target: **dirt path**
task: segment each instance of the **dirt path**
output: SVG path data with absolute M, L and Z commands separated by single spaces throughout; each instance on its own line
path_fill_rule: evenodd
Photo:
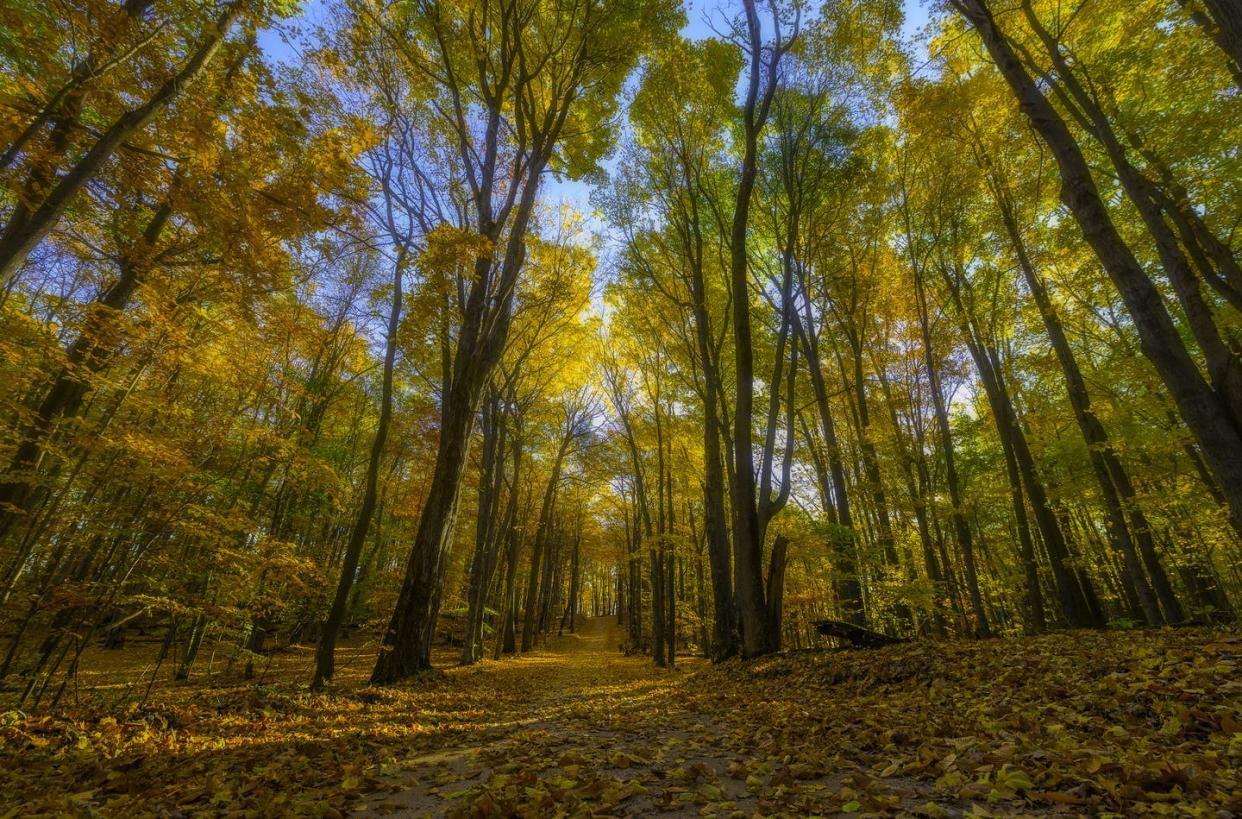
M 617 650 L 624 635 L 609 617 L 583 621 L 578 634 L 553 640 L 550 649 L 515 659 L 447 672 L 459 690 L 477 685 L 485 705 L 459 745 L 399 760 L 400 771 L 388 796 L 375 795 L 355 808 L 407 816 L 488 816 L 615 815 L 646 816 L 755 815 L 823 813 L 824 798 L 850 786 L 854 768 L 828 770 L 794 762 L 771 749 L 760 753 L 751 740 L 753 729 L 740 713 L 707 713 L 694 706 L 695 673 L 706 665 L 700 658 L 681 658 L 678 669 L 657 669 L 647 657 L 626 657 Z M 910 811 L 931 793 L 919 782 L 894 778 L 891 784 L 906 794 L 893 805 Z
M 1241 815 L 1242 685 L 1238 680 L 1241 637 L 1222 632 L 1075 633 L 1005 641 L 920 642 L 871 651 L 803 652 L 711 666 L 687 657 L 676 670 L 656 669 L 646 657 L 623 657 L 616 624 L 599 618 L 537 652 L 462 669 L 447 650 L 438 657 L 438 670 L 383 689 L 366 684 L 374 645 L 361 641 L 347 648 L 337 688 L 321 693 L 306 691 L 311 651 L 290 652 L 272 683 L 219 679 L 157 689 L 146 706 L 119 711 L 104 707 L 62 715 L 0 713 L 0 819 L 21 816 L 306 816 L 336 819 L 348 816 L 838 816 L 1072 816 L 1087 814 Z
M 679 657 L 682 665 L 675 670 L 656 669 L 647 657 L 626 657 L 617 650 L 624 635 L 611 618 L 584 619 L 577 634 L 554 639 L 549 649 L 519 658 L 449 672 L 459 685 L 476 684 L 494 692 L 492 704 L 480 717 L 476 732 L 461 746 L 399 761 L 405 778 L 401 790 L 373 802 L 376 809 L 401 815 L 508 814 L 516 810 L 542 816 L 558 807 L 570 811 L 602 811 L 630 815 L 699 815 L 705 805 L 715 803 L 725 810 L 754 811 L 756 796 L 748 792 L 745 776 L 732 776 L 745 765 L 721 743 L 728 729 L 714 718 L 678 705 L 678 690 L 703 660 Z

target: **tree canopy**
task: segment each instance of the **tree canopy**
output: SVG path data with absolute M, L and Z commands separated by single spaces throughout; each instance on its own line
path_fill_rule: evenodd
M 925 6 L 896 0 L 738 0 L 703 9 L 665 0 L 106 0 L 6 1 L 0 13 L 0 697 L 23 713 L 64 707 L 102 655 L 152 634 L 154 654 L 114 705 L 146 702 L 155 686 L 230 673 L 251 681 L 291 646 L 315 647 L 298 680 L 321 692 L 338 686 L 337 655 L 365 640 L 369 684 L 391 686 L 440 665 L 531 653 L 590 616 L 614 618 L 625 650 L 663 667 L 846 644 L 1028 637 L 1062 630 L 1229 626 L 1242 602 L 1242 13 L 1236 0 L 945 0 Z

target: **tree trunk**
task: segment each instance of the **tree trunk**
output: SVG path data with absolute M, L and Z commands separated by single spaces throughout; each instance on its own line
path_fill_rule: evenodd
M 37 408 L 34 417 L 22 434 L 21 442 L 12 456 L 0 486 L 0 539 L 8 532 L 21 516 L 29 512 L 38 499 L 35 478 L 49 438 L 57 421 L 76 416 L 91 388 L 90 377 L 101 372 L 114 355 L 123 340 L 120 319 L 152 266 L 155 247 L 173 212 L 171 203 L 180 176 L 174 176 L 168 195 L 152 216 L 142 234 L 121 260 L 119 278 L 89 306 L 83 330 L 66 351 L 65 365 L 55 377 Z
M 393 378 L 402 305 L 403 276 L 406 259 L 406 249 L 400 248 L 394 265 L 393 280 L 393 293 L 388 322 L 381 392 L 380 413 L 369 457 L 362 502 L 348 542 L 334 599 L 324 624 L 316 654 L 316 668 L 311 686 L 312 690 L 319 690 L 333 677 L 335 668 L 335 647 L 338 635 L 347 613 L 350 594 L 378 499 L 378 481 L 381 462 L 392 416 Z
M 782 643 L 783 602 L 785 573 L 788 561 L 788 539 L 783 535 L 778 534 L 774 539 L 769 564 L 766 593 L 769 610 L 768 622 L 770 631 L 768 639 L 774 651 L 779 651 Z
M 675 663 L 676 641 L 677 636 L 676 619 L 676 604 L 677 596 L 675 592 L 676 570 L 677 559 L 670 547 L 666 556 L 666 583 L 665 594 L 667 602 L 666 625 L 666 666 L 673 669 Z
M 750 281 L 747 247 L 751 201 L 758 170 L 758 138 L 765 125 L 778 78 L 779 58 L 788 44 L 777 41 L 767 48 L 763 47 L 761 27 L 754 0 L 743 0 L 746 18 L 750 67 L 743 110 L 742 154 L 730 233 L 730 284 L 732 295 L 735 367 L 734 451 L 732 480 L 735 593 L 741 619 L 743 654 L 749 658 L 770 652 L 767 603 L 764 596 L 762 564 L 763 537 L 759 506 L 765 499 L 757 497 L 753 442 L 754 390 L 754 357 L 750 307 Z M 764 53 L 770 56 L 765 67 Z
M 468 606 L 461 664 L 468 665 L 477 662 L 483 656 L 482 634 L 485 608 L 491 594 L 502 533 L 502 525 L 512 525 L 510 514 L 514 509 L 514 494 L 509 496 L 506 510 L 502 516 L 500 504 L 504 485 L 504 467 L 507 439 L 505 401 L 498 392 L 493 392 L 484 402 L 482 427 L 483 437 L 475 547 L 468 582 Z M 520 454 L 514 453 L 514 470 L 519 468 Z M 515 473 L 514 486 L 518 477 Z
M 992 632 L 981 595 L 970 527 L 963 510 L 964 499 L 962 495 L 951 428 L 932 343 L 930 316 L 921 272 L 915 267 L 914 272 L 914 285 L 923 345 L 923 355 L 937 428 L 939 433 L 955 537 L 961 554 L 967 589 L 975 619 L 975 635 L 986 638 Z M 1039 630 L 1043 630 L 1042 602 L 1032 601 L 1031 610 L 1040 612 L 1036 619 Z M 1021 505 L 1020 496 L 1015 504 L 1015 512 Z M 1028 583 L 1032 573 L 1028 566 Z M 1023 543 L 1024 555 L 1027 543 Z
M 980 34 L 984 44 L 1017 98 L 1019 105 L 1055 156 L 1062 176 L 1062 197 L 1125 302 L 1138 332 L 1144 354 L 1154 364 L 1177 404 L 1183 419 L 1195 436 L 1217 482 L 1235 517 L 1242 518 L 1242 435 L 1225 400 L 1203 378 L 1183 342 L 1156 287 L 1117 230 L 1099 193 L 1083 154 L 1065 124 L 1022 65 L 983 0 L 949 0 Z
M 866 627 L 866 618 L 862 596 L 862 589 L 856 562 L 856 541 L 845 471 L 818 348 L 818 341 L 803 280 L 801 286 L 804 292 L 804 316 L 793 313 L 793 329 L 803 349 L 820 423 L 820 432 L 823 436 L 829 474 L 821 477 L 821 484 L 830 477 L 832 507 L 829 511 L 829 521 L 832 525 L 834 584 L 846 620 L 860 627 Z M 821 490 L 827 502 L 828 496 L 825 485 Z
M 532 650 L 539 617 L 538 606 L 542 563 L 545 559 L 544 554 L 552 534 L 553 516 L 560 483 L 562 466 L 571 439 L 568 433 L 562 439 L 543 497 L 534 541 L 525 599 L 524 616 L 520 650 L 524 653 Z
M 1036 303 L 1050 341 L 1063 373 L 1070 402 L 1080 431 L 1088 448 L 1088 453 L 1108 518 L 1108 527 L 1115 547 L 1122 555 L 1127 574 L 1148 625 L 1158 626 L 1164 623 L 1150 585 L 1144 573 L 1126 520 L 1124 507 L 1104 455 L 1113 448 L 1104 428 L 1091 407 L 1090 395 L 1074 354 L 1044 284 L 1035 270 L 1018 226 L 1015 212 L 1001 181 L 993 175 L 992 182 L 998 207 L 1020 269 Z M 1118 471 L 1125 471 L 1115 456 L 1111 460 Z M 1173 606 L 1181 613 L 1174 599 Z
M 113 55 L 109 59 L 101 61 L 101 54 L 93 48 L 84 58 L 73 66 L 68 81 L 51 95 L 32 95 L 27 102 L 40 108 L 0 157 L 0 170 L 6 169 L 49 122 L 54 123 L 48 137 L 49 153 L 54 163 L 63 160 L 73 130 L 79 126 L 79 115 L 87 90 L 87 84 L 128 56 L 134 56 L 134 50 Z M 120 39 L 141 19 L 155 0 L 125 0 L 119 14 L 103 22 L 98 33 L 102 39 L 108 37 Z M 41 192 L 57 168 L 55 164 L 44 166 L 43 183 L 36 188 Z M 27 202 L 37 197 L 22 195 L 20 199 Z
M 1200 26 L 1217 45 L 1225 55 L 1228 67 L 1238 85 L 1242 89 L 1242 5 L 1236 0 L 1201 0 L 1208 11 L 1205 13 L 1196 7 L 1193 0 L 1178 0 L 1179 4 L 1188 11 L 1195 23 Z
M 713 599 L 713 622 L 712 643 L 709 653 L 714 662 L 724 660 L 737 652 L 736 629 L 733 619 L 730 547 L 725 497 L 726 483 L 721 446 L 721 433 L 717 398 L 721 387 L 711 335 L 704 280 L 701 265 L 692 265 L 692 294 L 696 337 L 704 383 L 703 410 L 704 483 L 703 488 L 705 529 Z
M 1056 89 L 1065 88 L 1072 99 L 1065 102 L 1072 108 L 1076 104 L 1080 110 L 1078 115 L 1090 123 L 1090 131 L 1104 148 L 1128 197 L 1134 205 L 1153 240 L 1160 260 L 1183 308 L 1187 322 L 1204 356 L 1212 387 L 1219 396 L 1236 429 L 1242 430 L 1242 361 L 1222 336 L 1211 308 L 1203 298 L 1195 272 L 1179 244 L 1177 237 L 1165 219 L 1154 184 L 1131 163 L 1109 119 L 1093 97 L 1078 81 L 1053 37 L 1041 24 L 1030 3 L 1026 0 L 1022 7 L 1027 21 L 1043 43 L 1056 68 L 1059 83 Z

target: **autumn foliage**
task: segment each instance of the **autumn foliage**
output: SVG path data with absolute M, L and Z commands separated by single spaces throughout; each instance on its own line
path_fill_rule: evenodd
M 392 810 L 482 815 L 699 810 L 715 813 L 1240 812 L 1235 620 L 1242 595 L 1242 25 L 1238 0 L 837 0 L 816 4 L 731 0 L 708 9 L 664 0 L 6 0 L 0 7 L 0 800 L 43 812 L 343 813 L 390 800 Z

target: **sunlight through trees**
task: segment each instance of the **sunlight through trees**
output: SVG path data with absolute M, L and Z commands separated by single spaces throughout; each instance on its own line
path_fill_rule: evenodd
M 224 675 L 257 680 L 282 652 L 313 646 L 298 682 L 338 690 L 338 654 L 363 651 L 370 685 L 394 685 L 447 662 L 468 665 L 537 651 L 587 618 L 613 618 L 623 651 L 662 667 L 848 644 L 1014 637 L 1066 630 L 1228 626 L 1242 600 L 1242 154 L 1242 11 L 1235 0 L 945 0 L 927 6 L 928 26 L 912 41 L 898 0 L 736 0 L 693 11 L 670 0 L 329 0 L 303 8 L 293 0 L 11 0 L 0 5 L 0 633 L 0 700 L 25 714 L 80 704 L 92 664 L 151 643 L 112 708 L 147 702 L 153 689 Z M 590 190 L 590 207 L 557 198 L 563 183 Z

